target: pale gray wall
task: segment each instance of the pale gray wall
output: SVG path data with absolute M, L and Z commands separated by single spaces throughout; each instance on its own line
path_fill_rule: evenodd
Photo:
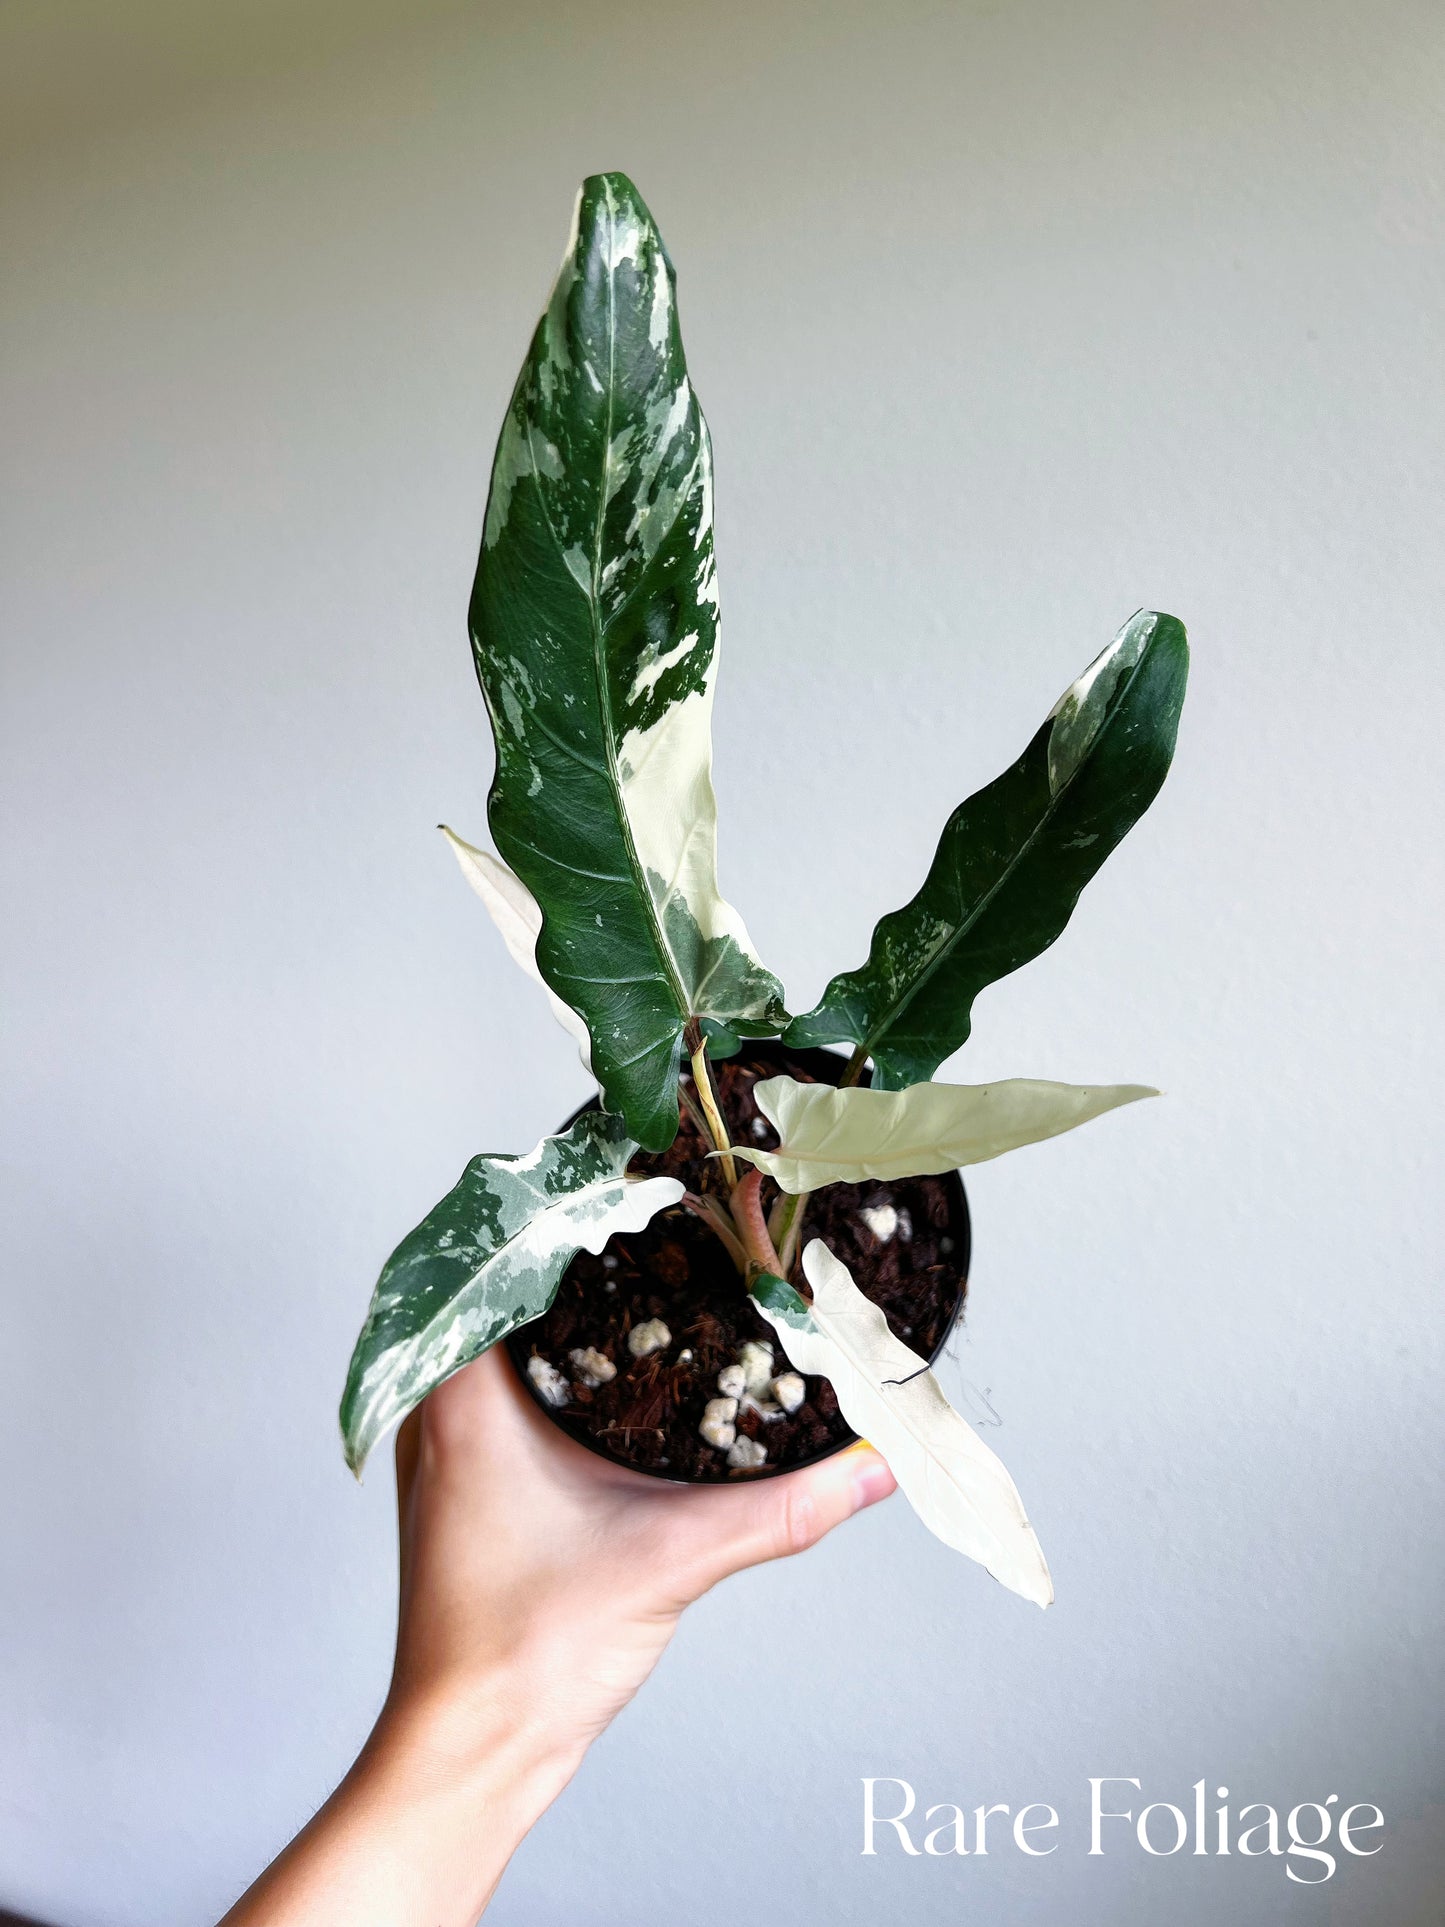
M 1188 620 L 1196 667 L 1174 775 L 1053 952 L 985 997 L 958 1074 L 1154 1080 L 1168 1098 L 977 1172 L 975 1297 L 954 1380 L 987 1389 L 1059 1584 L 1041 1616 L 938 1547 L 895 1502 L 797 1564 L 734 1581 L 692 1614 L 656 1678 L 520 1854 L 493 1911 L 497 1922 L 1187 1923 L 1435 1920 L 1439 1660 L 1439 1284 L 1442 146 L 1445 17 L 1434 0 L 712 6 L 99 6 L 6 8 L 4 744 L 6 1227 L 0 1901 L 74 1927 L 176 1927 L 212 1917 L 324 1795 L 368 1726 L 384 1676 L 393 1614 L 389 1473 L 347 1478 L 333 1420 L 344 1361 L 380 1258 L 476 1150 L 528 1146 L 582 1095 L 574 1056 L 485 923 L 431 826 L 481 833 L 491 753 L 462 623 L 494 434 L 584 171 L 625 166 L 650 199 L 678 263 L 689 355 L 715 436 L 726 649 L 716 728 L 725 884 L 801 1007 L 915 885 L 946 811 L 1016 754 L 1063 685 L 1140 603 Z M 1387 1809 L 1387 1851 L 1310 1894 L 1269 1861 L 1085 1859 L 1077 1821 L 1087 1774 L 1129 1774 L 1176 1801 L 1200 1775 L 1281 1807 L 1334 1792 Z M 1074 1823 L 1051 1860 L 860 1860 L 856 1779 L 906 1773 L 929 1800 L 1054 1801 Z

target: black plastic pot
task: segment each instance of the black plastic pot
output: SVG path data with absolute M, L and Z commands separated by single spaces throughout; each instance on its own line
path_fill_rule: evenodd
M 720 1467 L 713 1475 L 682 1478 L 669 1470 L 637 1463 L 590 1429 L 584 1411 L 551 1405 L 540 1395 L 527 1370 L 536 1334 L 536 1321 L 515 1330 L 505 1341 L 509 1356 L 526 1392 L 550 1422 L 599 1457 L 641 1475 L 676 1484 L 731 1484 L 778 1476 L 835 1455 L 856 1441 L 856 1434 L 846 1430 L 822 1448 L 785 1465 L 766 1465 L 746 1471 Z M 946 1347 L 964 1308 L 971 1251 L 971 1222 L 966 1193 L 956 1170 L 942 1178 L 951 1204 L 947 1234 L 954 1243 L 949 1265 L 955 1274 L 957 1298 L 929 1357 L 934 1363 Z M 777 1074 L 801 1068 L 818 1081 L 837 1084 L 847 1061 L 841 1055 L 822 1049 L 786 1049 L 776 1040 L 745 1040 L 736 1061 Z M 586 1111 L 597 1108 L 601 1099 L 595 1095 L 559 1128 L 565 1130 Z M 855 1270 L 855 1281 L 866 1294 L 869 1282 L 866 1274 Z

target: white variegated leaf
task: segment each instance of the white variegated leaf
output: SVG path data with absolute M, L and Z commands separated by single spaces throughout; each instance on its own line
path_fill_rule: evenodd
M 509 1333 L 548 1310 L 568 1261 L 581 1248 L 599 1254 L 610 1235 L 640 1231 L 657 1212 L 680 1201 L 685 1187 L 673 1177 L 628 1180 L 624 1171 L 637 1146 L 616 1116 L 596 1110 L 583 1113 L 565 1133 L 543 1139 L 528 1155 L 479 1156 L 470 1162 L 456 1186 L 400 1245 L 384 1266 L 352 1358 L 340 1414 L 347 1461 L 356 1472 L 379 1439 L 435 1387 Z
M 729 1036 L 773 1035 L 787 1018 L 779 982 L 761 965 L 740 915 L 720 893 L 710 731 L 719 638 L 710 441 L 684 358 L 672 268 L 652 215 L 627 177 L 610 172 L 584 182 L 565 259 L 512 397 L 497 451 L 470 614 L 475 661 L 495 734 L 498 764 L 487 807 L 494 843 L 546 913 L 535 954 L 544 980 L 589 1023 L 592 1064 L 607 1103 L 650 1150 L 666 1149 L 678 1129 L 678 1069 L 688 1032 L 707 1019 Z
M 991 1159 L 1008 1151 L 1061 1134 L 1122 1105 L 1159 1094 L 1151 1088 L 1131 1085 L 1088 1087 L 1031 1079 L 1011 1079 L 980 1087 L 925 1083 L 895 1091 L 801 1083 L 784 1075 L 760 1081 L 754 1088 L 755 1102 L 780 1136 L 780 1149 L 771 1152 L 737 1145 L 733 1155 L 751 1161 L 791 1194 L 810 1191 L 832 1183 L 936 1174 Z
M 543 989 L 556 1019 L 578 1045 L 583 1065 L 590 1071 L 590 1035 L 585 1021 L 548 987 L 537 965 L 535 953 L 537 937 L 542 927 L 542 910 L 524 884 L 499 858 L 457 836 L 446 824 L 440 825 L 466 879 L 485 905 L 514 962 Z
M 795 1370 L 828 1378 L 846 1422 L 880 1452 L 920 1520 L 944 1543 L 982 1564 L 1000 1584 L 1043 1607 L 1053 1602 L 1053 1587 L 1046 1562 L 1015 1485 L 1003 1464 L 948 1401 L 927 1362 L 892 1334 L 882 1311 L 859 1291 L 846 1267 L 816 1238 L 805 1248 L 802 1266 L 814 1296 L 811 1307 L 782 1279 L 767 1277 L 754 1284 L 755 1303 L 777 1332 Z

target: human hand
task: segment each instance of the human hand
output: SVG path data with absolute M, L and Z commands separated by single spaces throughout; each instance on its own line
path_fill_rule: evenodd
M 401 1557 L 401 1614 L 390 1713 L 431 1722 L 464 1749 L 472 1713 L 502 1691 L 512 1724 L 558 1755 L 575 1761 L 649 1674 L 685 1607 L 725 1576 L 761 1561 L 804 1550 L 853 1512 L 893 1491 L 895 1483 L 880 1456 L 863 1446 L 786 1477 L 708 1488 L 677 1486 L 629 1472 L 588 1452 L 544 1419 L 498 1348 L 444 1383 L 406 1422 L 396 1444 Z
M 331 1801 L 223 1923 L 223 1927 L 438 1927 L 468 1927 L 484 1906 L 518 1841 L 573 1774 L 586 1748 L 649 1675 L 686 1605 L 733 1571 L 812 1546 L 844 1518 L 892 1492 L 895 1482 L 881 1458 L 864 1445 L 786 1476 L 714 1488 L 674 1486 L 613 1466 L 572 1441 L 538 1411 L 498 1347 L 442 1384 L 402 1426 L 396 1446 L 401 1582 L 399 1630 L 391 1690 L 366 1749 Z

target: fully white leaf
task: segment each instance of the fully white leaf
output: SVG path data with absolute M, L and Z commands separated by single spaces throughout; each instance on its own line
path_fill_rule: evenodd
M 485 905 L 514 962 L 543 989 L 557 1021 L 577 1043 L 584 1067 L 590 1071 L 590 1035 L 585 1021 L 546 985 L 536 961 L 535 949 L 543 918 L 539 904 L 519 878 L 495 855 L 463 840 L 446 825 L 440 825 L 465 877 Z
M 892 1334 L 883 1312 L 858 1289 L 846 1267 L 816 1238 L 804 1249 L 803 1268 L 814 1295 L 811 1308 L 781 1280 L 765 1280 L 754 1301 L 777 1332 L 795 1370 L 828 1378 L 848 1424 L 881 1453 L 920 1520 L 945 1543 L 983 1565 L 1000 1584 L 1043 1607 L 1053 1602 L 1053 1587 L 1046 1562 L 1012 1479 L 1003 1464 L 948 1401 L 927 1362 Z
M 754 1163 L 789 1193 L 807 1192 L 831 1183 L 930 1175 L 986 1161 L 1013 1149 L 1063 1133 L 1120 1106 L 1159 1094 L 1151 1088 L 1131 1085 L 1087 1087 L 1030 1079 L 1012 1079 L 981 1087 L 922 1083 L 896 1092 L 805 1083 L 781 1075 L 757 1083 L 754 1099 L 781 1139 L 777 1152 L 734 1146 L 734 1155 Z

